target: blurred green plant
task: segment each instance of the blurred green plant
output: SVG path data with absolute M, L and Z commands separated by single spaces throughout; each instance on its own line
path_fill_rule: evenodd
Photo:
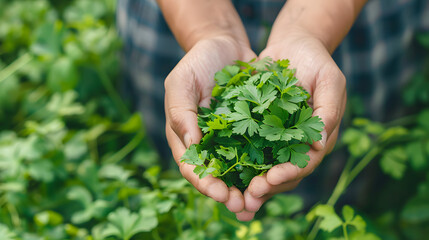
M 118 51 L 121 46 L 114 28 L 115 0 L 33 1 L 12 1 L 0 0 L 0 239 L 20 240 L 71 239 L 75 240 L 130 239 L 310 239 L 379 239 L 376 234 L 383 239 L 422 239 L 428 235 L 429 211 L 429 127 L 428 123 L 429 89 L 427 68 L 416 76 L 404 94 L 405 101 L 412 106 L 413 114 L 388 123 L 378 123 L 358 117 L 344 133 L 338 148 L 346 148 L 350 153 L 350 157 L 329 200 L 324 204 L 315 205 L 306 215 L 303 199 L 297 195 L 277 195 L 264 206 L 260 215 L 252 223 L 240 223 L 224 206 L 200 194 L 175 170 L 161 171 L 157 155 L 146 139 L 140 114 L 129 112 L 128 104 L 118 94 Z M 398 207 L 373 215 L 348 206 L 336 206 L 339 198 L 347 191 L 349 185 L 369 163 L 378 159 L 381 171 L 392 178 L 391 183 L 394 187 L 380 192 L 386 196 L 381 200 L 383 205 L 390 206 L 396 192 L 411 188 L 411 194 L 402 197 Z M 429 49 L 429 34 L 418 36 L 422 43 Z

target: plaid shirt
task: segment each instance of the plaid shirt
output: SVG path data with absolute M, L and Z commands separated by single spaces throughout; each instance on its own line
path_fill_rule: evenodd
M 411 77 L 417 68 L 422 66 L 422 53 L 415 41 L 414 35 L 420 31 L 429 30 L 429 0 L 369 0 L 349 33 L 332 56 L 347 78 L 347 87 L 349 96 L 357 95 L 362 97 L 365 106 L 364 115 L 373 119 L 382 120 L 392 117 L 392 109 L 397 109 L 401 102 L 400 94 L 401 89 Z M 118 0 L 117 22 L 120 35 L 124 40 L 123 60 L 125 76 L 127 80 L 128 89 L 132 94 L 135 107 L 142 112 L 149 134 L 163 157 L 168 157 L 170 152 L 165 138 L 164 91 L 163 83 L 165 78 L 185 53 L 178 45 L 164 20 L 155 0 Z M 267 38 L 269 29 L 279 12 L 285 1 L 281 0 L 235 0 L 233 2 L 246 28 L 252 48 L 256 52 L 260 52 L 263 48 Z

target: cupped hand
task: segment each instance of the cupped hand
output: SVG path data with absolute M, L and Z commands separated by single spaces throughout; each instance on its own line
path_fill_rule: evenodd
M 283 164 L 276 165 L 264 175 L 253 178 L 249 186 L 244 193 L 245 209 L 236 215 L 239 220 L 248 221 L 252 220 L 255 214 L 264 202 L 274 195 L 281 192 L 289 191 L 295 188 L 303 178 L 309 175 L 320 163 L 325 155 L 331 151 L 335 144 L 337 138 L 340 122 L 344 112 L 346 100 L 346 82 L 344 76 L 321 41 L 303 31 L 296 31 L 291 31 L 287 37 L 277 41 L 269 41 L 266 49 L 260 53 L 259 59 L 268 56 L 275 60 L 282 59 L 289 59 L 292 68 L 297 69 L 296 75 L 299 81 L 298 84 L 305 88 L 312 96 L 309 101 L 314 110 L 313 116 L 320 116 L 325 125 L 321 140 L 313 144 L 311 150 L 307 153 L 310 158 L 309 164 L 305 168 L 301 168 L 288 162 Z
M 256 56 L 247 43 L 238 42 L 229 37 L 218 36 L 214 38 L 202 40 L 196 43 L 182 59 L 166 78 L 165 83 L 165 101 L 166 123 L 166 131 L 167 139 L 175 160 L 179 167 L 182 175 L 199 191 L 203 194 L 225 204 L 230 211 L 237 213 L 242 211 L 244 207 L 244 198 L 241 192 L 235 187 L 228 188 L 226 184 L 221 180 L 210 175 L 200 179 L 193 171 L 195 166 L 180 162 L 180 158 L 191 144 L 196 144 L 200 141 L 202 134 L 197 124 L 197 105 L 208 107 L 210 103 L 212 90 L 215 84 L 213 77 L 216 72 L 222 69 L 225 65 L 232 64 L 234 60 L 248 61 Z

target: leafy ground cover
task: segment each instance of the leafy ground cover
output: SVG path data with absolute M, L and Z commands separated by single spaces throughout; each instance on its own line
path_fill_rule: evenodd
M 256 220 L 249 223 L 238 222 L 223 206 L 200 194 L 174 170 L 162 171 L 156 154 L 146 139 L 139 114 L 131 112 L 118 93 L 118 52 L 121 46 L 114 27 L 115 0 L 98 0 L 50 1 L 46 0 L 20 1 L 0 1 L 0 238 L 5 240 L 66 239 L 126 239 L 384 239 L 424 239 L 428 235 L 429 213 L 429 120 L 429 84 L 428 61 L 424 72 L 419 73 L 404 93 L 404 101 L 410 105 L 410 115 L 387 123 L 379 123 L 356 117 L 346 129 L 337 147 L 338 151 L 345 149 L 350 157 L 329 199 L 309 208 L 301 196 L 294 194 L 280 194 L 264 205 Z M 371 201 L 370 206 L 351 206 L 342 204 L 340 197 L 349 190 L 352 183 L 371 164 L 383 181 L 376 183 L 383 188 L 369 193 Z M 429 35 L 420 35 L 418 40 L 429 49 Z

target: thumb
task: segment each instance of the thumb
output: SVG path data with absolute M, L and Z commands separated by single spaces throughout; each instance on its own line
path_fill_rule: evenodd
M 322 140 L 312 145 L 318 150 L 325 149 L 329 138 L 340 123 L 344 112 L 346 101 L 346 81 L 344 76 L 340 70 L 334 64 L 329 68 L 323 69 L 319 75 L 319 79 L 316 80 L 316 86 L 313 95 L 314 112 L 313 115 L 321 118 L 325 125 L 324 129 L 322 132 Z
M 182 71 L 186 69 L 176 67 L 176 69 L 171 72 L 165 81 L 165 105 L 166 119 L 167 123 L 182 142 L 184 147 L 188 148 L 192 144 L 198 143 L 202 136 L 201 132 L 198 126 L 197 119 L 198 104 L 199 100 L 199 95 L 197 92 L 195 77 L 192 70 Z

